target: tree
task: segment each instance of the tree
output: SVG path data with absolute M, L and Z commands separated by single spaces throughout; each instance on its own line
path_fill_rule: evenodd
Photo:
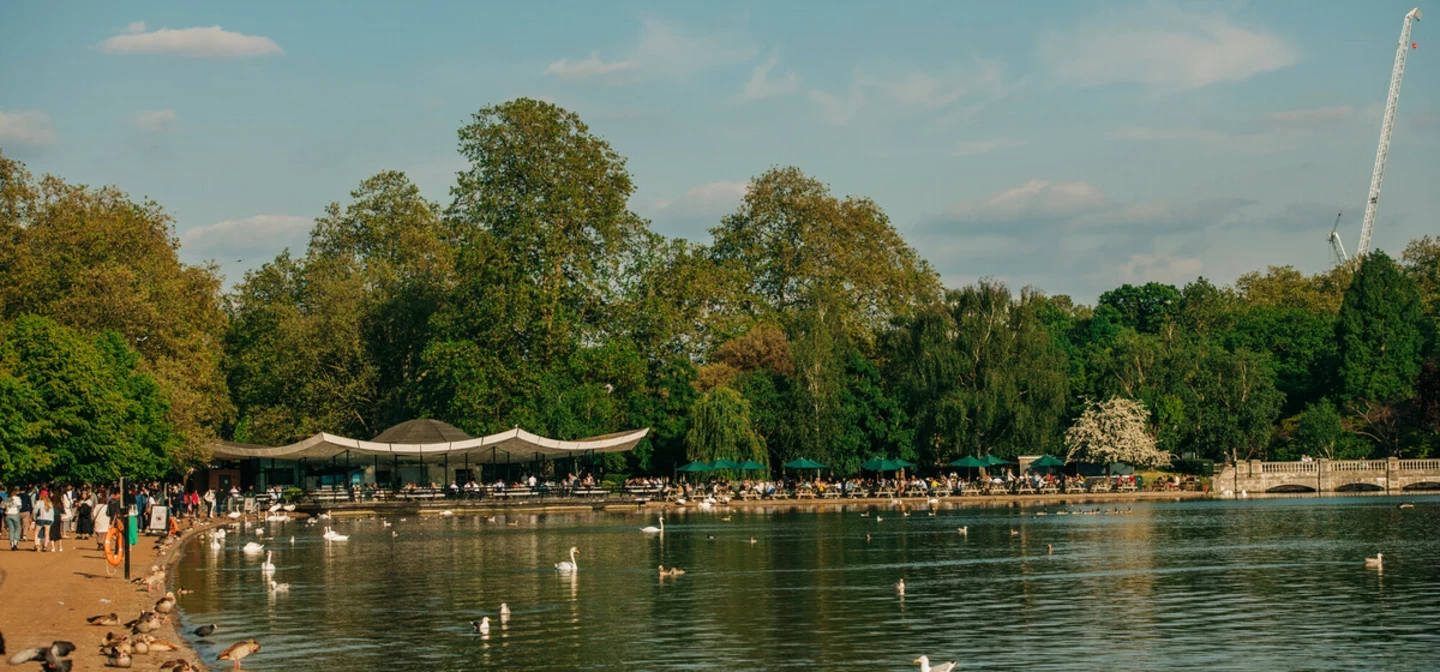
M 1064 435 L 1068 454 L 1067 460 L 1082 460 L 1095 463 L 1108 464 L 1122 462 L 1142 467 L 1166 466 L 1170 463 L 1170 455 L 1156 447 L 1154 437 L 1147 431 L 1149 413 L 1143 404 L 1135 400 L 1114 397 L 1104 402 L 1088 404 L 1086 409 Z
M 752 427 L 749 415 L 749 405 L 738 392 L 727 387 L 719 387 L 697 400 L 691 410 L 691 426 L 685 438 L 688 460 L 710 462 L 720 459 L 736 461 L 753 460 L 764 464 L 768 463 L 764 439 Z
M 1337 446 L 1345 435 L 1342 417 L 1329 400 L 1323 399 L 1307 405 L 1303 413 L 1298 417 L 1293 442 L 1308 453 L 1314 453 L 1329 459 L 1335 459 Z
M 1429 318 L 1428 322 L 1431 354 L 1440 352 L 1440 237 L 1427 236 L 1409 242 L 1402 256 L 1404 271 L 1416 284 L 1423 310 Z
M 753 179 L 737 212 L 725 217 L 711 232 L 714 238 L 712 256 L 718 264 L 739 277 L 741 299 L 731 310 L 761 319 L 785 319 L 793 315 L 820 290 L 844 298 L 840 319 L 850 340 L 862 345 L 893 316 L 905 314 L 938 295 L 938 277 L 894 229 L 885 213 L 871 200 L 857 197 L 835 198 L 825 185 L 794 167 L 772 169 Z
M 1119 316 L 1121 325 L 1131 327 L 1142 333 L 1157 333 L 1180 303 L 1181 294 L 1174 286 L 1153 282 L 1138 287 L 1128 284 L 1101 294 L 1098 305 L 1114 309 Z
M 1345 295 L 1336 326 L 1339 397 L 1358 408 L 1367 402 L 1386 405 L 1409 400 L 1413 395 L 1413 385 L 1419 373 L 1422 353 L 1421 308 L 1415 281 L 1405 275 L 1385 253 L 1377 250 L 1366 255 Z

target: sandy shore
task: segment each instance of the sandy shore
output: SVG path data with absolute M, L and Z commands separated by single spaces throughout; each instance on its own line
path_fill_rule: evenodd
M 141 611 L 151 609 L 164 591 L 149 593 L 124 579 L 123 567 L 108 575 L 109 566 L 94 540 L 64 539 L 64 552 L 37 553 L 30 542 L 22 542 L 21 551 L 0 550 L 0 631 L 5 637 L 6 650 L 12 653 L 24 648 L 49 644 L 55 640 L 69 640 L 78 647 L 71 657 L 75 670 L 105 670 L 105 657 L 98 652 L 107 632 L 125 632 L 122 626 L 89 626 L 87 617 L 114 612 L 125 622 L 135 618 Z M 142 576 L 153 566 L 169 566 L 179 559 L 179 547 L 198 530 L 188 530 L 161 555 L 154 550 L 154 538 L 142 536 L 132 555 L 132 577 Z M 163 661 L 182 657 L 208 670 L 171 622 L 152 635 L 181 646 L 181 651 L 135 655 L 132 670 L 156 670 Z M 16 669 L 40 669 L 38 663 Z

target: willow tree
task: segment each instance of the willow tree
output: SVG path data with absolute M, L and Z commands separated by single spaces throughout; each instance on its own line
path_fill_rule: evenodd
M 735 390 L 722 386 L 712 390 L 695 402 L 690 411 L 690 428 L 685 438 L 686 454 L 691 461 L 711 462 L 720 459 L 739 461 L 751 460 L 768 465 L 766 445 L 764 440 L 754 429 L 751 422 L 749 403 Z

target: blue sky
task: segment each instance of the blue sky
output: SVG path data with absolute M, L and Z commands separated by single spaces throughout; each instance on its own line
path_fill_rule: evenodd
M 112 184 L 162 203 L 174 216 L 186 261 L 217 259 L 232 282 L 285 247 L 302 248 L 311 218 L 375 171 L 403 169 L 433 198 L 444 201 L 459 160 L 455 132 L 477 108 L 519 96 L 541 97 L 573 110 L 627 158 L 639 188 L 631 206 L 663 233 L 705 241 L 707 228 L 736 205 L 746 180 L 773 165 L 796 165 L 842 194 L 869 196 L 952 286 L 989 276 L 1087 300 L 1122 282 L 1187 282 L 1199 274 L 1227 284 L 1240 273 L 1277 263 L 1318 271 L 1330 264 L 1325 237 L 1340 207 L 1345 245 L 1355 247 L 1400 21 L 1413 2 L 904 2 L 667 3 L 53 2 L 18 0 L 0 8 L 0 147 L 35 170 L 90 184 Z M 1416 27 L 1374 243 L 1396 253 L 1413 237 L 1440 232 L 1440 72 L 1425 42 L 1438 15 Z

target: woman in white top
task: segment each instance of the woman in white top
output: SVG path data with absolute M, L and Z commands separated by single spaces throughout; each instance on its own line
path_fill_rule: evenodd
M 35 540 L 37 552 L 51 550 L 50 529 L 54 522 L 55 512 L 48 497 L 42 496 L 36 498 L 33 508 L 35 523 L 37 529 Z
M 11 550 L 18 550 L 18 546 L 21 539 L 21 499 L 17 488 L 4 502 L 4 523 Z

